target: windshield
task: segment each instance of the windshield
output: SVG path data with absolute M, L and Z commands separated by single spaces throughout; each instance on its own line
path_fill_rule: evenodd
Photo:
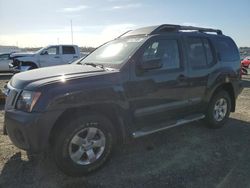
M 117 39 L 107 43 L 97 49 L 81 61 L 81 64 L 88 63 L 92 63 L 112 66 L 112 65 L 116 66 L 121 64 L 132 55 L 137 48 L 145 41 L 145 37 L 136 37 L 131 38 Z
M 36 54 L 40 54 L 43 50 L 47 48 L 48 47 L 43 47 L 45 48 L 42 48 L 35 52 Z

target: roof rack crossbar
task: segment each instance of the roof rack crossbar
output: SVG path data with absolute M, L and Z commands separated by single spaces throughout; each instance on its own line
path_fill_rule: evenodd
M 218 35 L 222 35 L 223 34 L 221 30 L 209 28 L 196 27 L 192 26 L 186 26 L 176 25 L 164 24 L 166 25 L 162 25 L 158 27 L 150 33 L 153 34 L 163 31 L 163 32 L 166 31 L 170 31 L 175 32 L 187 30 L 193 31 L 206 32 L 214 32 L 218 34 Z

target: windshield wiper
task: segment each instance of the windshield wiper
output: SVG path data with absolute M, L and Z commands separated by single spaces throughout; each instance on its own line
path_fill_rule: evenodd
M 102 67 L 100 68 L 104 69 L 104 65 L 100 64 L 90 63 L 85 63 L 82 65 L 89 65 L 95 67 Z

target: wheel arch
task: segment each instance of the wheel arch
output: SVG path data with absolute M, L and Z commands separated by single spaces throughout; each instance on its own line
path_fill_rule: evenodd
M 56 122 L 52 128 L 49 135 L 49 143 L 52 144 L 53 142 L 53 138 L 57 131 L 59 131 L 61 127 L 61 122 L 68 120 L 80 115 L 89 114 L 99 114 L 104 116 L 108 118 L 111 122 L 113 126 L 115 133 L 116 138 L 119 143 L 121 143 L 125 142 L 128 135 L 128 131 L 123 118 L 122 119 L 123 115 L 120 114 L 121 109 L 115 105 L 111 105 L 99 104 L 98 105 L 84 106 L 66 109 L 59 117 L 56 121 Z
M 39 68 L 38 67 L 38 66 L 35 62 L 29 61 L 21 61 L 21 66 L 29 66 L 33 69 Z
M 231 112 L 235 112 L 236 104 L 236 99 L 234 90 L 233 85 L 233 84 L 229 82 L 227 83 L 222 83 L 216 87 L 215 88 L 211 94 L 210 99 L 217 93 L 222 90 L 226 91 L 228 93 L 231 100 Z

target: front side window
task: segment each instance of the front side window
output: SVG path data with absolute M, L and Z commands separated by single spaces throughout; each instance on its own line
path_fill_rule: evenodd
M 58 55 L 59 53 L 59 47 L 50 47 L 46 49 L 47 53 L 47 55 Z
M 178 45 L 178 41 L 176 40 L 171 39 L 168 39 L 164 40 L 160 40 L 151 42 L 146 48 L 144 52 L 142 57 L 142 61 L 144 62 L 152 60 L 158 60 L 160 61 L 162 65 L 162 69 L 176 69 L 180 68 L 180 58 Z

